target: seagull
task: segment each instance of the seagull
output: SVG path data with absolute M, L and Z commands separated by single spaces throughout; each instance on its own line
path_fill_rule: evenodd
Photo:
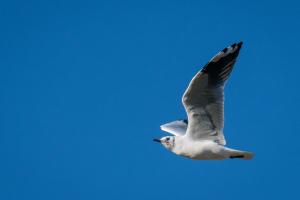
M 238 56 L 240 50 L 242 46 L 242 42 L 235 43 L 224 49 L 214 56 L 192 79 L 182 98 L 182 102 L 185 108 L 188 118 L 187 120 L 177 120 L 160 126 L 162 130 L 172 134 L 174 136 L 168 136 L 153 140 L 160 143 L 166 148 L 177 155 L 196 160 L 217 160 L 232 159 L 236 158 L 248 160 L 253 159 L 253 153 L 234 149 L 226 147 L 226 141 L 223 133 L 224 121 L 224 86 L 229 77 Z

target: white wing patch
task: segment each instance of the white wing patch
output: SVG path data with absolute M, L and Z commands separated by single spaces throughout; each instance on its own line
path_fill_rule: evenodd
M 178 120 L 171 122 L 160 126 L 161 130 L 165 131 L 166 132 L 170 133 L 176 136 L 180 135 L 184 135 L 186 133 L 187 127 L 188 125 L 187 120 Z

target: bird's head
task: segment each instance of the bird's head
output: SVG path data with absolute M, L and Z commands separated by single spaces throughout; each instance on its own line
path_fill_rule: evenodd
M 163 146 L 170 150 L 172 150 L 175 145 L 175 137 L 173 136 L 165 136 L 167 137 L 163 137 L 159 139 L 153 139 L 153 141 L 161 143 Z

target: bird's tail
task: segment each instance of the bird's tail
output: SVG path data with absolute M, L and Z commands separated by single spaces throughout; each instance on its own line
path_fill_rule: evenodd
M 235 159 L 233 158 L 238 158 L 248 160 L 252 159 L 254 156 L 255 155 L 251 152 L 243 151 L 234 150 L 231 150 L 230 153 L 230 158 Z

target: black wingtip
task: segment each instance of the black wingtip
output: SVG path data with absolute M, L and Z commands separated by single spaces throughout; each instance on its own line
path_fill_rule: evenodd
M 243 42 L 241 41 L 237 43 L 234 43 L 223 50 L 211 59 L 211 61 L 207 64 L 206 64 L 202 70 L 203 73 L 205 73 L 209 75 L 209 80 L 211 85 L 219 86 L 220 84 L 224 84 L 227 79 L 228 79 L 240 50 L 243 44 Z
M 243 43 L 241 40 L 240 42 L 232 44 L 231 47 L 234 48 L 237 46 L 240 48 L 242 47 Z
M 243 41 L 240 41 L 237 45 L 241 48 L 243 44 Z

